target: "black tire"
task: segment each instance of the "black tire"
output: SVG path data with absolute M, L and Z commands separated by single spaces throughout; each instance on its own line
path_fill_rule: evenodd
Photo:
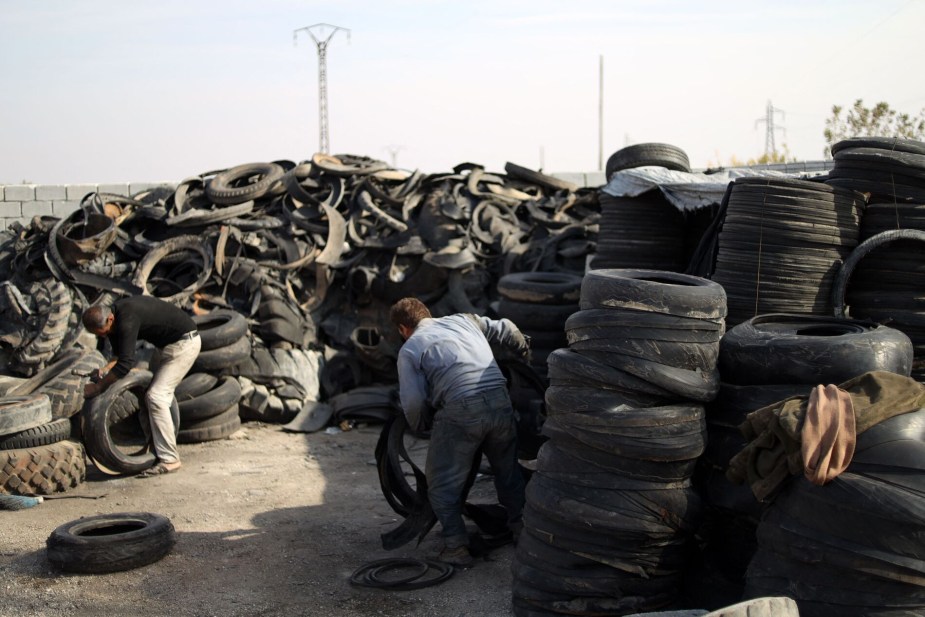
M 227 309 L 218 309 L 204 315 L 197 315 L 192 318 L 198 328 L 202 344 L 201 351 L 207 351 L 231 345 L 248 334 L 248 326 L 245 316 L 233 310 Z
M 681 149 L 673 145 L 661 143 L 642 143 L 625 147 L 613 153 L 608 159 L 605 166 L 605 177 L 609 183 L 615 171 L 645 166 L 658 166 L 677 171 L 689 172 L 691 171 L 688 155 Z
M 198 278 L 177 293 L 159 298 L 165 301 L 178 304 L 188 301 L 191 295 L 206 283 L 211 274 L 214 260 L 213 251 L 211 245 L 198 236 L 186 235 L 170 238 L 160 243 L 154 248 L 148 251 L 138 263 L 136 267 L 132 282 L 147 295 L 151 295 L 147 287 L 147 283 L 157 264 L 170 254 L 180 252 L 194 252 L 200 255 L 202 262 L 202 270 Z
M 143 394 L 153 377 L 151 372 L 144 370 L 131 370 L 129 374 L 111 385 L 101 394 L 90 400 L 83 412 L 83 434 L 88 454 L 106 469 L 120 474 L 136 474 L 152 466 L 156 461 L 156 457 L 151 450 L 147 427 L 140 424 Z M 129 440 L 128 446 L 121 444 L 112 431 L 114 427 L 138 422 L 138 426 L 131 425 L 136 436 L 143 435 L 144 439 Z M 124 397 L 136 397 L 137 408 L 120 411 L 120 404 Z M 171 404 L 175 422 L 179 414 L 175 398 Z
M 88 383 L 92 372 L 106 365 L 106 358 L 96 349 L 87 351 L 73 362 L 66 365 L 64 370 L 51 377 L 46 383 L 37 389 L 38 393 L 46 394 L 50 400 L 53 419 L 69 418 L 80 412 L 84 404 L 84 386 Z
M 32 375 L 54 357 L 68 332 L 72 301 L 70 290 L 63 282 L 50 278 L 33 284 L 30 288 L 30 294 L 34 297 L 36 312 L 28 321 L 32 331 L 32 337 L 23 345 L 15 350 L 13 357 L 17 369 L 26 375 Z
M 286 171 L 280 165 L 273 163 L 254 163 L 235 166 L 218 174 L 207 183 L 205 189 L 206 194 L 213 203 L 223 205 L 233 205 L 257 199 L 269 193 L 282 178 Z
M 532 183 L 554 191 L 562 190 L 571 191 L 575 191 L 579 188 L 576 184 L 559 179 L 554 177 L 507 161 L 504 168 L 506 173 L 513 178 Z
M 156 562 L 168 554 L 176 542 L 174 526 L 166 516 L 150 513 L 116 513 L 84 517 L 61 525 L 54 530 L 46 541 L 48 561 L 58 569 L 70 572 L 96 574 L 129 570 Z
M 31 448 L 8 450 L 0 450 L 0 493 L 26 495 L 46 495 L 65 491 L 78 485 L 84 481 L 86 474 L 86 469 L 83 446 L 79 442 L 64 440 L 53 444 Z
M 230 368 L 250 357 L 252 347 L 250 337 L 246 336 L 239 339 L 230 345 L 210 350 L 205 352 L 201 351 L 191 370 L 195 372 L 204 372 L 219 371 Z
M 208 373 L 200 373 L 187 374 L 177 387 L 174 394 L 179 404 L 204 394 L 214 388 L 220 379 L 216 376 Z
M 559 272 L 521 272 L 504 275 L 498 280 L 497 289 L 500 296 L 509 300 L 526 303 L 543 304 L 575 304 L 579 301 L 582 277 L 575 274 Z
M 502 297 L 498 304 L 497 312 L 499 317 L 508 319 L 516 324 L 519 329 L 533 329 L 562 331 L 568 317 L 578 310 L 578 304 L 536 304 L 524 302 L 516 302 Z
M 237 404 L 215 416 L 206 420 L 185 426 L 178 432 L 177 443 L 196 443 L 227 438 L 241 428 L 241 422 L 238 405 Z
M 724 380 L 730 384 L 749 385 L 802 383 L 811 384 L 839 384 L 867 371 L 882 370 L 910 376 L 913 354 L 912 344 L 908 336 L 898 330 L 867 321 L 808 315 L 768 314 L 757 316 L 730 329 L 720 341 L 719 370 Z
M 858 262 L 875 249 L 892 242 L 899 240 L 913 240 L 925 243 L 925 231 L 913 229 L 901 229 L 879 233 L 869 238 L 857 246 L 841 266 L 836 275 L 832 292 L 832 304 L 834 308 L 834 314 L 838 317 L 844 317 L 846 313 L 845 298 L 845 293 L 848 282 Z
M 186 428 L 192 423 L 198 422 L 221 414 L 240 401 L 241 397 L 241 388 L 240 383 L 235 377 L 227 376 L 222 378 L 218 385 L 207 392 L 193 398 L 178 402 L 181 420 L 181 427 Z
M 48 423 L 52 420 L 50 401 L 47 395 L 34 393 L 26 396 L 16 396 L 0 398 L 0 436 L 11 435 Z
M 48 445 L 67 439 L 71 433 L 71 423 L 69 419 L 62 418 L 16 433 L 0 437 L 0 450 L 22 449 Z
M 582 282 L 580 309 L 615 308 L 663 313 L 677 316 L 716 320 L 722 319 L 726 314 L 726 295 L 722 286 L 715 282 L 689 275 L 665 271 L 633 269 L 604 269 L 587 271 Z

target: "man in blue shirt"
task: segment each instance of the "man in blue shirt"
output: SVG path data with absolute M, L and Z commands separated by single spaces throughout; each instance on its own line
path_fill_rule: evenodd
M 492 354 L 491 343 L 523 356 L 528 353 L 528 341 L 512 322 L 506 319 L 494 320 L 472 314 L 458 314 L 432 319 L 429 309 L 417 298 L 403 298 L 391 307 L 390 318 L 405 341 L 398 355 L 397 365 L 402 408 L 411 428 L 420 431 L 432 424 L 425 470 L 430 504 L 441 526 L 445 546 L 438 558 L 453 565 L 468 566 L 473 562 L 468 546 L 468 536 L 462 516 L 465 484 L 480 447 L 492 467 L 498 499 L 507 511 L 509 528 L 517 535 L 523 527 L 524 481 L 517 461 L 516 420 L 504 377 Z

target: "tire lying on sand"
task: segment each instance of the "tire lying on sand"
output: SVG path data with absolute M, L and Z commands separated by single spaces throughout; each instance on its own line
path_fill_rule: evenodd
M 114 513 L 81 518 L 61 525 L 54 530 L 46 541 L 47 559 L 58 569 L 70 572 L 93 574 L 116 572 L 133 569 L 158 561 L 169 553 L 176 541 L 174 526 L 166 516 L 152 513 Z

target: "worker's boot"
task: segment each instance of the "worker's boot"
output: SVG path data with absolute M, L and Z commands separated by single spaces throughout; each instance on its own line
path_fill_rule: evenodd
M 468 567 L 474 564 L 474 560 L 467 546 L 460 546 L 453 548 L 444 548 L 437 557 L 439 561 L 461 567 Z

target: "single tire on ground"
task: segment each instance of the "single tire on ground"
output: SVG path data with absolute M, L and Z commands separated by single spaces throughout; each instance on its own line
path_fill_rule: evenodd
M 61 525 L 54 530 L 46 541 L 48 561 L 57 568 L 65 571 L 92 574 L 115 572 L 133 569 L 158 561 L 169 553 L 176 540 L 174 527 L 167 517 L 152 513 L 112 513 L 81 518 Z

